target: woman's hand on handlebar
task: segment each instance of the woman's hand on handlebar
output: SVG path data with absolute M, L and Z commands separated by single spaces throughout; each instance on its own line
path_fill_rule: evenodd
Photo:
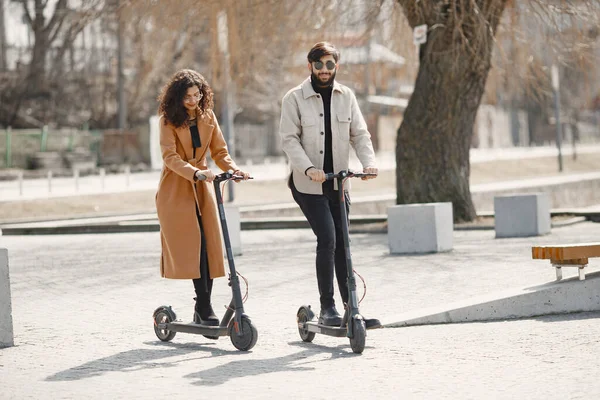
M 378 168 L 374 167 L 367 167 L 363 169 L 363 173 L 368 174 L 373 174 L 375 175 L 365 176 L 360 179 L 364 180 L 367 180 L 376 178 L 378 173 Z
M 233 175 L 239 176 L 243 176 L 243 180 L 248 180 L 250 177 L 250 173 L 242 171 L 243 170 L 237 170 L 233 172 Z M 237 179 L 235 179 L 235 182 L 237 183 L 240 181 Z
M 215 179 L 215 174 L 209 169 L 205 169 L 207 170 L 197 170 L 196 173 L 195 173 L 199 181 L 200 180 L 205 180 L 205 181 L 210 183 L 211 182 Z M 202 174 L 205 178 L 206 179 L 202 179 L 202 175 L 201 177 Z

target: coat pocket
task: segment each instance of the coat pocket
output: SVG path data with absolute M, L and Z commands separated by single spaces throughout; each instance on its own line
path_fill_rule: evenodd
M 345 138 L 349 137 L 349 132 L 350 128 L 351 118 L 349 114 L 342 113 L 338 113 L 340 114 L 337 114 L 337 120 L 338 128 L 340 135 L 340 136 Z
M 309 156 L 309 159 L 317 147 L 316 139 L 317 137 L 316 130 L 317 132 L 317 126 L 316 119 L 311 116 L 306 117 L 302 116 L 301 119 L 301 126 L 302 130 L 301 135 L 301 142 L 304 149 Z
M 316 119 L 313 117 L 301 117 L 301 125 L 303 128 L 306 127 L 314 127 L 316 124 Z

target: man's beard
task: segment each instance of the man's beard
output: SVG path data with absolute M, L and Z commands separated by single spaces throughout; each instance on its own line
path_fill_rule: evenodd
M 318 75 L 313 72 L 311 74 L 311 79 L 317 86 L 322 87 L 328 87 L 332 85 L 335 79 L 336 73 L 334 69 L 330 74 L 331 74 L 328 80 L 324 82 L 320 79 L 319 79 Z

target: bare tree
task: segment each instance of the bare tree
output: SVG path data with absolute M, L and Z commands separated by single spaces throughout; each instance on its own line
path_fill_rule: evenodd
M 452 202 L 455 221 L 469 221 L 476 217 L 469 186 L 470 165 L 469 154 L 476 114 L 483 94 L 490 69 L 496 34 L 505 8 L 510 8 L 513 13 L 529 12 L 529 18 L 536 14 L 553 21 L 557 21 L 557 25 L 573 27 L 573 21 L 577 21 L 579 17 L 597 12 L 597 4 L 591 1 L 529 1 L 529 8 L 508 0 L 432 0 L 428 1 L 398 0 L 405 16 L 412 28 L 423 24 L 427 24 L 427 42 L 421 46 L 419 57 L 420 64 L 413 93 L 405 113 L 404 120 L 398 131 L 397 146 L 397 203 Z
M 48 68 L 52 66 L 54 71 L 53 78 L 61 78 L 64 71 L 61 67 L 66 51 L 71 48 L 74 41 L 88 23 L 101 13 L 102 0 L 81 0 L 80 5 L 75 8 L 69 7 L 68 0 L 58 0 L 52 3 L 46 0 L 17 0 L 21 3 L 24 14 L 24 18 L 33 33 L 34 41 L 27 73 L 24 79 L 25 85 L 11 88 L 15 94 L 12 114 L 8 121 L 9 126 L 13 124 L 17 118 L 24 101 L 38 100 L 44 103 L 42 109 L 49 109 L 49 100 L 51 96 L 49 84 Z
M 523 2 L 507 8 L 500 24 L 500 28 L 496 38 L 497 45 L 492 60 L 493 66 L 489 74 L 487 86 L 482 102 L 508 108 L 519 108 L 527 111 L 530 136 L 529 140 L 530 144 L 539 144 L 555 138 L 556 128 L 549 125 L 549 116 L 553 114 L 553 95 L 549 73 L 551 64 L 559 66 L 561 85 L 561 102 L 567 115 L 572 115 L 571 121 L 575 124 L 579 110 L 589 107 L 592 100 L 600 88 L 596 66 L 599 61 L 600 49 L 598 38 L 598 11 L 585 2 L 580 2 L 568 13 L 566 9 L 556 12 L 550 12 L 552 5 L 539 2 Z
M 48 62 L 48 54 L 58 41 L 61 41 L 57 57 L 61 57 L 66 49 L 91 19 L 98 14 L 97 8 L 101 0 L 83 0 L 80 8 L 70 8 L 67 0 L 57 0 L 51 11 L 51 3 L 46 0 L 36 0 L 32 2 L 27 0 L 18 0 L 22 5 L 25 20 L 33 31 L 34 41 L 29 69 L 28 80 L 31 84 L 31 88 L 38 90 L 44 90 L 46 86 L 46 73 Z
M 186 0 L 170 3 L 168 8 L 161 2 L 138 0 L 128 4 L 124 18 L 130 22 L 126 35 L 131 45 L 128 62 L 136 77 L 127 88 L 133 99 L 128 108 L 140 110 L 139 117 L 147 116 L 149 95 L 155 97 L 160 85 L 176 70 L 184 67 L 197 69 L 206 76 L 216 93 L 216 105 L 223 100 L 226 80 L 224 63 L 229 62 L 230 77 L 234 84 L 237 104 L 236 113 L 244 113 L 258 121 L 262 121 L 279 113 L 279 101 L 286 86 L 282 84 L 289 60 L 296 49 L 295 42 L 301 34 L 289 26 L 300 26 L 302 31 L 309 29 L 310 14 L 316 5 L 289 0 L 251 0 L 247 1 L 223 0 L 212 0 L 200 2 Z M 227 16 L 227 44 L 229 56 L 227 61 L 220 48 L 217 21 L 221 12 Z
M 455 220 L 473 220 L 476 215 L 469 188 L 469 152 L 474 123 L 479 103 L 484 92 L 491 59 L 495 33 L 507 0 L 469 1 L 426 1 L 398 0 L 411 27 L 424 24 L 428 26 L 427 41 L 420 50 L 420 65 L 413 93 L 405 113 L 404 120 L 398 131 L 396 155 L 397 159 L 397 204 L 448 201 L 453 203 Z

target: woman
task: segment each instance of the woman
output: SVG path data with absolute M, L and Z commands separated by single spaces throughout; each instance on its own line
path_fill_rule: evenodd
M 159 107 L 160 143 L 164 163 L 156 196 L 157 213 L 160 225 L 162 253 L 161 258 L 161 275 L 166 278 L 177 279 L 192 279 L 196 294 L 194 323 L 216 326 L 220 323 L 211 306 L 212 279 L 224 276 L 223 247 L 214 191 L 212 184 L 215 176 L 208 167 L 206 157 L 208 152 L 218 167 L 224 171 L 232 170 L 248 179 L 249 174 L 240 170 L 231 158 L 213 110 L 213 93 L 203 76 L 195 71 L 186 69 L 176 73 L 164 87 L 158 99 L 160 103 Z M 200 180 L 202 174 L 206 179 Z

